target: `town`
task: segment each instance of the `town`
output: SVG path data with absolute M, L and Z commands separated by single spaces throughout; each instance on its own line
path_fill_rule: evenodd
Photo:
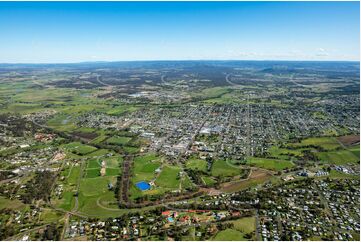
M 277 62 L 270 64 L 266 62 L 170 62 L 166 65 L 162 62 L 96 64 L 89 66 L 84 64 L 24 67 L 15 65 L 0 65 L 0 161 L 0 240 L 259 240 L 360 240 L 360 203 L 359 64 L 352 62 L 329 63 Z M 331 71 L 336 64 L 340 71 Z

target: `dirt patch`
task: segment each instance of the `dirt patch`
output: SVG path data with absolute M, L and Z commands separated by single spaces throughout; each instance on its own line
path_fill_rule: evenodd
M 356 144 L 358 144 L 360 141 L 360 136 L 358 135 L 348 135 L 346 136 L 342 136 L 337 138 L 342 144 L 346 146 L 350 146 Z
M 248 179 L 241 180 L 239 181 L 235 181 L 224 183 L 221 185 L 221 189 L 219 189 L 223 192 L 234 192 L 246 189 L 253 186 L 264 183 L 266 181 L 272 177 L 270 174 L 265 171 L 261 170 L 253 170 L 251 175 L 250 175 Z

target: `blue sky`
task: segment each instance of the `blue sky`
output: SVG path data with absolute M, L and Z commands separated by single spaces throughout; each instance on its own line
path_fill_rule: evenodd
M 142 60 L 232 59 L 244 60 L 359 60 L 360 23 L 359 2 L 154 2 L 86 2 L 0 2 L 0 63 L 19 62 L 70 62 L 93 61 Z

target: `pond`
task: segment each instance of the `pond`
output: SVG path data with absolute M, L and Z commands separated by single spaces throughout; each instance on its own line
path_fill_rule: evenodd
M 144 181 L 139 181 L 141 182 L 136 183 L 136 185 L 139 189 L 143 191 L 148 190 L 151 188 L 150 184 Z

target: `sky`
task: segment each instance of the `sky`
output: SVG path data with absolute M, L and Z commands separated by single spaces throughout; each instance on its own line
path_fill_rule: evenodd
M 64 63 L 90 61 L 167 60 L 289 60 L 359 60 L 360 48 L 360 2 L 0 2 L 0 63 Z

